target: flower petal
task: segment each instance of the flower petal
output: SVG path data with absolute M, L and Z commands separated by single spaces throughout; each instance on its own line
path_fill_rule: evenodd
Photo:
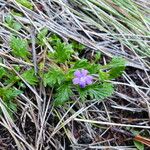
M 89 85 L 93 83 L 93 77 L 89 75 L 87 76 L 86 77 L 86 84 Z
M 75 76 L 79 78 L 82 77 L 81 72 L 78 70 L 77 69 L 74 73 L 74 77 Z
M 80 79 L 79 78 L 75 78 L 71 81 L 73 81 L 73 85 L 74 83 L 75 85 L 80 83 Z
M 82 76 L 86 76 L 88 73 L 88 71 L 84 69 L 81 70 Z
M 80 82 L 79 84 L 81 88 L 84 88 L 86 86 L 86 82 Z

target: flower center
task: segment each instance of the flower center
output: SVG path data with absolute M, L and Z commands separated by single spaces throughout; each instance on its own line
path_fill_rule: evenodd
M 80 82 L 85 82 L 86 81 L 86 77 L 81 77 L 80 80 Z

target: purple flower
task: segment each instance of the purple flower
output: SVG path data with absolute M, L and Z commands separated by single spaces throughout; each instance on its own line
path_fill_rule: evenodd
M 83 88 L 87 85 L 89 85 L 93 83 L 93 76 L 89 75 L 88 76 L 88 71 L 84 69 L 80 69 L 82 70 L 78 70 L 74 72 L 75 79 L 74 77 L 73 82 L 73 84 L 77 85 L 77 84 L 82 88 Z

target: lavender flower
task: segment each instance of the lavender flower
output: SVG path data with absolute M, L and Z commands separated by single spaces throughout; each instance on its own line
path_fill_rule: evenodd
M 84 69 L 79 70 L 75 71 L 74 75 L 75 77 L 73 80 L 73 84 L 77 85 L 77 84 L 82 88 L 83 88 L 87 85 L 89 85 L 93 83 L 93 77 L 90 75 L 88 75 L 88 71 Z

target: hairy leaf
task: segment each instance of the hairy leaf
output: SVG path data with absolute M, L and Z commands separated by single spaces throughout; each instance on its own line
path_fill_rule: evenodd
M 38 34 L 37 37 L 39 45 L 43 46 L 45 43 L 44 42 L 44 38 L 45 40 L 47 33 L 48 35 L 48 29 L 47 28 L 43 28 Z
M 109 73 L 108 72 L 104 72 L 100 70 L 99 73 L 99 79 L 100 81 L 104 81 L 109 79 Z
M 29 47 L 27 41 L 23 39 L 16 37 L 13 36 L 11 39 L 10 44 L 10 46 L 12 50 L 12 54 L 15 56 L 20 57 L 26 60 L 30 54 L 28 50 Z
M 8 101 L 13 99 L 22 93 L 22 91 L 10 88 L 9 89 L 5 88 L 0 88 L 0 96 L 4 101 Z
M 15 30 L 19 31 L 22 27 L 20 23 L 16 22 L 15 21 L 12 25 L 12 28 Z
M 5 69 L 2 67 L 0 67 L 0 78 L 1 78 L 7 74 Z
M 83 88 L 78 88 L 78 91 L 81 99 L 83 100 L 87 98 L 89 95 L 91 99 L 101 100 L 108 97 L 112 95 L 114 91 L 112 84 L 108 83 L 104 83 L 102 84 L 96 84 L 90 85 L 82 89 Z
M 72 55 L 74 51 L 73 51 L 72 46 L 73 45 L 64 43 L 60 42 L 57 42 L 57 43 L 54 47 L 55 53 L 53 55 L 57 62 L 59 63 L 63 63 L 70 59 L 71 57 L 71 53 Z
M 22 76 L 25 81 L 26 79 L 26 83 L 27 82 L 31 85 L 37 85 L 38 81 L 38 80 L 33 69 L 31 69 L 26 71 L 20 76 Z
M 126 62 L 123 58 L 119 57 L 114 57 L 108 65 L 108 67 L 110 67 L 109 75 L 109 79 L 113 79 L 120 76 L 121 74 L 122 76 L 122 74 L 125 69 L 125 64 Z
M 87 70 L 92 74 L 96 74 L 99 70 L 99 65 L 97 64 L 88 62 L 87 59 L 82 59 L 77 61 L 76 61 L 73 67 L 71 68 L 74 69 L 82 69 L 83 68 Z
M 58 44 L 56 43 L 61 43 L 61 39 L 58 35 L 54 34 L 52 34 L 49 39 L 51 45 L 54 46 Z
M 17 111 L 17 106 L 13 101 L 16 97 L 22 93 L 22 91 L 11 88 L 8 89 L 4 87 L 2 88 L 0 88 L 0 96 L 4 102 L 10 115 L 12 116 L 12 111 L 15 112 Z
M 63 105 L 65 102 L 69 100 L 70 96 L 72 96 L 73 92 L 72 93 L 71 86 L 68 84 L 64 84 L 58 88 L 55 96 L 55 103 L 54 101 L 55 106 Z
M 85 46 L 82 44 L 75 41 L 72 41 L 71 44 L 72 44 L 72 48 L 75 50 L 80 52 L 85 49 Z
M 52 67 L 54 68 L 50 68 L 50 70 L 45 74 L 44 75 L 44 84 L 45 86 L 49 85 L 50 86 L 59 85 L 64 81 L 65 77 L 64 72 L 60 69 L 62 68 L 55 67 L 57 68 Z

